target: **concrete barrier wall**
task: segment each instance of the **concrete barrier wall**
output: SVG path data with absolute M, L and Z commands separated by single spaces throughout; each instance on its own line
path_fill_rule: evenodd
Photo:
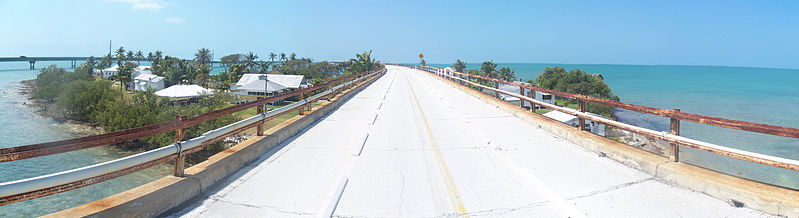
M 207 160 L 185 170 L 185 177 L 169 176 L 121 193 L 83 205 L 48 215 L 50 217 L 154 217 L 180 205 L 205 191 L 216 183 L 226 178 L 265 153 L 300 132 L 343 104 L 350 98 L 364 88 L 385 74 L 381 74 L 375 78 L 364 82 L 360 86 L 346 91 L 333 100 L 314 107 L 312 111 L 302 116 L 297 116 L 265 131 L 264 136 L 257 136 L 212 156 Z
M 605 156 L 629 166 L 648 173 L 661 180 L 687 188 L 694 191 L 701 192 L 734 205 L 733 201 L 741 203 L 746 207 L 774 214 L 792 217 L 799 217 L 799 191 L 758 182 L 728 175 L 681 162 L 670 162 L 667 157 L 662 157 L 586 131 L 580 131 L 576 128 L 532 112 L 517 105 L 498 99 L 491 95 L 486 94 L 462 85 L 456 82 L 436 76 L 432 76 L 490 104 L 496 105 L 503 110 L 537 127 L 592 151 L 601 156 Z

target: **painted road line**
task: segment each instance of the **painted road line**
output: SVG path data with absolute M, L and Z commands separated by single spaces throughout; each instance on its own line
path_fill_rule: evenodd
M 522 176 L 532 187 L 536 192 L 554 205 L 564 216 L 573 218 L 580 217 L 586 217 L 585 213 L 581 213 L 574 205 L 566 203 L 566 200 L 551 189 L 542 181 L 531 172 L 520 166 L 509 157 L 503 151 L 493 151 L 494 155 L 496 156 L 508 165 L 510 169 L 514 170 L 517 174 Z M 454 107 L 450 107 L 459 120 L 464 123 L 484 141 L 486 145 L 490 144 L 491 140 L 470 122 L 466 120 L 464 115 L 460 112 L 454 109 Z M 442 98 L 444 97 L 437 93 L 435 94 Z M 451 105 L 448 101 L 444 100 L 446 103 Z
M 353 154 L 353 156 L 360 156 L 365 146 L 366 141 L 368 140 L 369 135 L 368 131 L 364 136 L 356 153 Z
M 438 163 L 438 165 L 443 177 L 445 186 L 447 190 L 453 209 L 460 215 L 465 215 L 466 211 L 465 207 L 449 169 L 444 160 L 437 141 L 428 122 L 413 88 L 406 74 L 405 78 L 410 89 L 413 99 L 419 111 L 430 143 L 434 154 Z
M 324 218 L 331 218 L 339 202 L 348 182 L 348 177 L 346 177 L 346 176 L 341 178 L 339 184 L 329 196 L 329 200 L 327 205 L 322 212 L 321 211 L 317 217 Z

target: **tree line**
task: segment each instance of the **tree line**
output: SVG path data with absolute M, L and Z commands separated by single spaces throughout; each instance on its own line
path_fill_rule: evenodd
M 604 99 L 619 101 L 619 96 L 613 94 L 610 88 L 604 81 L 602 77 L 590 74 L 579 69 L 574 69 L 570 71 L 566 71 L 563 67 L 547 67 L 544 71 L 537 76 L 535 81 L 527 79 L 527 83 L 543 88 L 552 90 L 584 95 Z M 470 74 L 483 76 L 508 81 L 513 81 L 517 79 L 514 71 L 507 67 L 503 67 L 497 70 L 497 65 L 492 61 L 486 61 L 482 63 L 480 69 L 467 69 L 466 63 L 460 60 L 456 60 L 450 67 L 459 72 L 466 72 Z M 590 103 L 586 103 L 586 111 L 609 117 L 612 117 L 613 107 Z M 483 83 L 475 79 L 472 81 L 489 86 L 495 85 L 487 82 Z
M 107 56 L 98 62 L 93 58 L 71 71 L 52 65 L 42 69 L 35 80 L 31 98 L 40 100 L 53 105 L 51 114 L 59 115 L 56 119 L 64 120 L 69 119 L 93 124 L 101 127 L 106 131 L 110 132 L 170 121 L 174 120 L 178 114 L 189 116 L 195 116 L 232 105 L 235 97 L 219 88 L 213 95 L 200 97 L 198 103 L 180 105 L 176 105 L 167 98 L 155 95 L 155 90 L 151 89 L 143 92 L 136 92 L 128 96 L 113 90 L 113 82 L 92 75 L 93 69 L 107 67 L 106 62 L 111 59 Z M 187 60 L 166 56 L 157 51 L 152 60 L 152 70 L 154 74 L 165 76 L 167 84 L 186 83 L 190 82 L 210 86 L 226 84 L 237 81 L 226 78 L 220 81 L 221 75 L 235 75 L 239 77 L 245 73 L 264 72 L 263 64 L 258 63 L 256 54 L 237 62 L 223 57 L 225 64 L 229 64 L 227 71 L 219 75 L 209 76 L 211 59 L 208 49 L 198 49 L 193 60 Z M 298 58 L 293 54 L 288 56 L 278 65 L 269 64 L 275 69 L 287 74 L 296 74 L 309 76 L 316 82 L 322 82 L 343 75 L 378 69 L 383 65 L 373 59 L 370 51 L 359 54 L 348 61 L 339 63 L 325 62 L 314 63 L 310 58 Z M 142 138 L 121 144 L 126 147 L 148 149 L 167 145 L 174 141 L 174 133 L 170 132 Z M 117 58 L 113 60 L 119 65 L 119 74 L 115 77 L 122 82 L 120 89 L 124 90 L 124 82 L 128 81 L 132 71 L 138 64 L 135 59 L 128 59 L 128 52 L 121 47 L 116 52 Z M 195 137 L 207 131 L 233 123 L 237 119 L 232 115 L 227 115 L 187 129 L 187 137 Z

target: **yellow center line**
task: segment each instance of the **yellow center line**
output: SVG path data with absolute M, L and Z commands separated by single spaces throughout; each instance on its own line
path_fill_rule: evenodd
M 405 77 L 411 92 L 416 105 L 421 115 L 427 135 L 429 140 L 438 164 L 440 170 L 443 175 L 444 183 L 448 193 L 452 206 L 456 213 L 462 215 L 466 215 L 466 210 L 463 203 L 456 186 L 453 178 L 444 160 L 439 146 L 435 137 L 432 132 L 432 130 L 419 102 L 419 100 L 415 93 L 406 73 Z

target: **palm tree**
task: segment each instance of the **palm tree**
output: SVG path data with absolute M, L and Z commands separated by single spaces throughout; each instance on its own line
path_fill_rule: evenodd
M 273 61 L 274 63 L 274 60 L 277 56 L 278 55 L 273 52 L 270 52 L 269 57 L 272 63 Z
M 122 47 L 120 47 L 120 48 L 116 50 L 117 65 L 121 65 L 121 63 L 125 57 L 125 49 Z
M 265 74 L 266 73 L 268 72 L 269 67 L 271 64 L 271 62 L 269 62 L 259 61 L 257 65 L 258 65 L 259 69 L 258 71 Z
M 135 60 L 135 55 L 133 51 L 127 51 L 127 60 Z
M 296 54 L 292 52 L 289 56 L 289 60 L 292 61 L 296 60 Z
M 148 61 L 152 62 L 155 57 L 153 53 L 151 52 L 149 52 L 147 56 L 147 61 Z
M 101 75 L 103 74 L 103 70 L 111 65 L 113 57 L 112 57 L 111 53 L 109 53 L 105 56 L 104 56 L 98 64 L 98 68 L 100 68 Z
M 252 52 L 250 52 L 244 56 L 246 63 L 248 67 L 248 69 L 249 67 L 251 72 L 252 70 L 252 69 L 255 64 L 255 60 L 259 58 L 257 55 Z
M 135 55 L 135 58 L 137 62 L 137 65 L 139 65 L 141 60 L 145 59 L 144 58 L 143 52 L 141 51 L 137 51 Z
M 163 61 L 163 52 L 159 50 L 158 50 L 156 51 L 155 52 L 153 63 L 153 65 L 155 65 L 159 64 L 162 59 Z
M 286 62 L 284 61 L 287 60 L 286 55 L 285 53 L 281 53 L 280 55 L 280 59 L 278 59 L 282 62 Z
M 506 67 L 502 67 L 499 71 L 499 79 L 501 79 L 507 81 L 511 81 L 515 79 L 515 72 L 513 72 L 510 68 Z
M 85 64 L 88 66 L 88 73 L 91 75 L 93 72 L 94 67 L 98 64 L 94 56 L 90 56 L 87 60 Z
M 491 78 L 496 78 L 496 76 L 495 74 L 497 65 L 491 61 L 486 61 L 482 63 L 481 68 L 481 72 L 483 75 L 484 76 Z
M 451 65 L 451 67 L 455 69 L 456 72 L 464 72 L 464 71 L 466 68 L 466 63 L 462 61 L 459 59 L 457 59 L 456 62 Z
M 194 54 L 195 58 L 194 59 L 195 63 L 199 65 L 199 66 L 206 65 L 210 64 L 212 59 L 211 55 L 210 54 L 210 50 L 206 48 L 201 48 Z

